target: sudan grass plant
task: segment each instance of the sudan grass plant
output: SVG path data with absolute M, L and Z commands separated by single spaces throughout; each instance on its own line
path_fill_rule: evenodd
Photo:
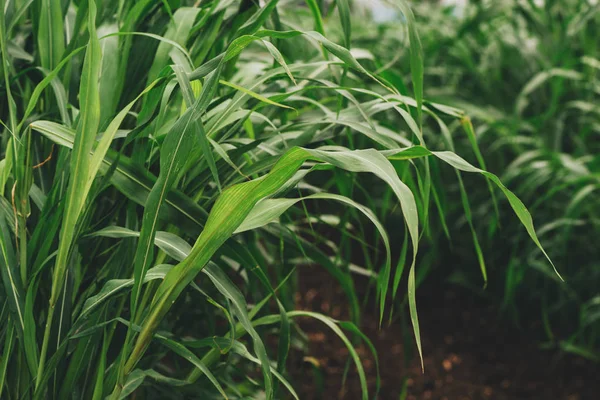
M 425 144 L 428 136 L 448 133 L 447 122 L 467 120 L 461 111 L 423 99 L 423 53 L 412 12 L 405 2 L 394 4 L 407 21 L 396 34 L 406 36 L 411 89 L 378 73 L 373 62 L 352 51 L 351 10 L 347 2 L 240 1 L 52 1 L 1 1 L 0 43 L 2 54 L 2 136 L 0 237 L 2 280 L 2 313 L 0 387 L 2 398 L 123 398 L 135 392 L 147 398 L 224 398 L 297 396 L 287 378 L 285 367 L 292 337 L 301 336 L 294 319 L 307 316 L 322 322 L 347 345 L 365 399 L 370 397 L 360 359 L 354 348 L 357 340 L 369 341 L 358 330 L 361 308 L 352 280 L 355 273 L 371 276 L 378 293 L 380 320 L 386 311 L 386 300 L 399 294 L 406 298 L 419 354 L 420 337 L 415 296 L 418 246 L 431 218 L 443 215 L 431 169 L 445 165 L 451 170 L 476 173 L 503 194 L 535 245 L 541 250 L 528 209 L 494 175 L 473 166 L 452 151 L 436 151 Z M 352 322 L 340 322 L 320 314 L 293 310 L 295 269 L 306 262 L 322 267 L 340 283 L 351 305 Z M 389 241 L 383 221 L 386 215 L 400 212 L 401 243 Z M 342 260 L 354 243 L 360 243 L 365 266 Z M 337 231 L 336 242 L 323 238 L 324 225 Z M 276 350 L 264 343 L 270 332 L 279 338 Z M 332 202 L 343 204 L 344 211 L 314 207 Z

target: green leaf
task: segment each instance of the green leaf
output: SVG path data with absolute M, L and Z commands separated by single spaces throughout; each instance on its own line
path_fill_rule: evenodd
M 242 92 L 264 103 L 275 106 L 288 109 L 292 109 L 294 108 L 279 103 L 272 100 L 250 90 L 243 87 L 230 82 L 224 80 L 220 80 L 219 83 L 224 84 L 222 85 L 228 86 L 234 89 Z
M 344 47 L 350 49 L 351 39 L 351 21 L 349 4 L 348 0 L 336 0 L 337 7 L 343 32 L 344 32 Z
M 530 237 L 552 266 L 557 276 L 564 281 L 555 266 L 539 241 L 533 223 L 531 215 L 521 200 L 508 189 L 504 185 L 497 176 L 487 171 L 475 167 L 453 152 L 447 151 L 430 151 L 423 148 L 418 151 L 421 153 L 428 153 L 440 159 L 456 169 L 461 171 L 473 173 L 479 173 L 492 182 L 501 190 L 509 202 L 513 210 L 526 230 Z M 382 153 L 391 158 L 400 157 L 404 151 L 392 151 L 383 151 Z M 411 151 L 410 149 L 405 151 Z
M 497 176 L 489 172 L 480 169 L 473 166 L 456 154 L 447 151 L 441 152 L 432 152 L 432 154 L 441 159 L 453 167 L 462 171 L 479 173 L 492 181 L 503 192 L 512 208 L 526 230 L 530 237 L 552 266 L 557 276 L 563 281 L 564 280 L 539 241 L 533 223 L 531 215 L 520 199 L 504 186 Z
M 131 373 L 128 378 L 124 385 L 121 393 L 119 397 L 120 400 L 124 400 L 128 398 L 128 396 L 134 392 L 143 382 L 146 376 L 147 376 L 144 371 L 137 369 Z
M 184 47 L 197 16 L 201 8 L 189 7 L 181 7 L 176 10 L 165 34 L 164 38 L 172 41 Z M 161 70 L 167 65 L 172 47 L 168 42 L 161 42 L 158 47 L 155 53 L 153 62 L 148 73 L 147 85 L 153 80 L 157 79 Z
M 309 317 L 317 320 L 323 323 L 331 330 L 342 340 L 349 352 L 355 364 L 359 377 L 362 395 L 362 400 L 367 400 L 369 397 L 367 383 L 365 373 L 359 356 L 351 342 L 338 325 L 339 322 L 329 317 L 315 312 L 307 311 L 292 311 L 287 313 L 288 317 L 294 318 L 299 317 Z M 257 326 L 267 324 L 271 324 L 276 321 L 281 317 L 278 315 L 271 315 L 258 319 L 253 323 Z M 348 326 L 355 328 L 353 325 L 348 324 Z
M 127 288 L 133 286 L 133 279 L 114 279 L 106 282 L 100 291 L 95 295 L 87 299 L 84 304 L 81 312 L 79 318 L 85 317 L 95 310 L 101 305 L 112 297 L 117 295 Z M 167 264 L 162 264 L 148 270 L 144 278 L 144 283 L 158 279 L 163 279 L 172 266 Z M 96 232 L 94 235 L 112 237 L 118 237 L 139 236 L 139 233 L 129 234 L 130 231 L 125 228 L 120 228 L 129 232 L 125 233 L 122 233 L 112 227 L 106 230 Z
M 423 51 L 421 41 L 417 30 L 416 23 L 413 12 L 408 4 L 405 0 L 400 0 L 396 2 L 387 1 L 388 3 L 398 7 L 407 20 L 407 24 L 409 36 L 410 48 L 410 64 L 413 87 L 414 94 L 417 105 L 418 120 L 419 126 L 422 130 L 423 87 L 424 72 Z
M 18 128 L 19 132 L 26 120 L 31 114 L 34 110 L 41 95 L 44 89 L 56 79 L 59 73 L 66 64 L 77 54 L 86 48 L 88 46 L 83 46 L 74 50 L 68 55 L 62 59 L 62 60 L 51 72 L 47 73 L 44 79 L 37 84 L 30 97 Z M 61 100 L 57 98 L 60 103 Z
M 63 20 L 62 9 L 62 4 L 60 0 L 41 0 L 41 5 L 39 14 L 38 31 L 37 37 L 38 41 L 38 50 L 42 67 L 51 70 L 57 66 L 62 58 L 65 49 Z

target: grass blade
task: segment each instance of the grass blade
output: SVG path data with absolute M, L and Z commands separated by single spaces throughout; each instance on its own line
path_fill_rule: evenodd
M 62 58 L 65 49 L 63 20 L 62 9 L 62 5 L 60 0 L 42 0 L 39 16 L 38 31 L 38 48 L 42 67 L 49 70 L 54 69 L 59 63 Z

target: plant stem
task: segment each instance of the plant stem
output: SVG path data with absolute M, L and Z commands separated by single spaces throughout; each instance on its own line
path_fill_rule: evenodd
M 53 299 L 51 299 L 49 304 L 48 313 L 43 340 L 38 367 L 37 374 L 35 390 L 38 391 L 42 378 L 44 370 L 49 341 L 54 311 L 55 309 L 55 304 L 53 304 Z

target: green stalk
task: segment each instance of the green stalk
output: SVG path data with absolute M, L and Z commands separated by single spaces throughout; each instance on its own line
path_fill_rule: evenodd
M 38 390 L 44 371 L 55 308 L 65 281 L 68 263 L 79 217 L 84 206 L 93 179 L 95 175 L 95 161 L 89 159 L 98 129 L 100 112 L 98 81 L 102 54 L 95 27 L 96 9 L 94 0 L 89 0 L 88 27 L 90 37 L 84 62 L 80 88 L 80 117 L 71 157 L 70 170 L 70 175 L 60 236 L 59 247 L 54 270 L 48 311 L 38 369 L 38 376 L 36 382 L 36 390 Z
M 36 383 L 35 389 L 38 390 L 43 375 L 50 337 L 52 321 L 53 321 L 55 307 L 56 301 L 51 298 L 49 305 L 48 314 L 46 321 L 40 357 L 37 374 Z M 54 288 L 54 283 L 52 287 Z
M 19 244 L 20 266 L 21 278 L 25 288 L 27 284 L 27 250 L 26 223 L 26 218 L 22 216 L 19 216 Z
M 30 127 L 22 137 L 21 153 L 18 158 L 19 163 L 17 166 L 17 188 L 16 198 L 18 210 L 18 229 L 20 264 L 21 279 L 24 287 L 27 287 L 28 276 L 27 273 L 27 233 L 26 225 L 27 219 L 30 213 L 29 192 L 32 184 L 32 172 L 31 159 L 32 155 L 31 148 L 31 130 Z
M 14 333 L 14 327 L 9 317 L 8 321 L 8 326 L 5 337 L 3 350 L 2 357 L 0 361 L 0 396 L 2 396 L 3 390 L 5 385 L 5 381 L 8 364 L 12 351 L 13 347 Z

